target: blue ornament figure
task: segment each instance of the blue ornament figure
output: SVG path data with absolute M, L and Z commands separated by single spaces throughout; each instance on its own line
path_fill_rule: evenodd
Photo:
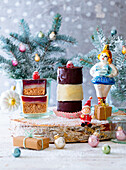
M 21 150 L 18 148 L 14 148 L 12 152 L 12 155 L 15 157 L 20 157 L 21 153 Z
M 90 69 L 90 73 L 92 77 L 93 77 L 92 82 L 94 85 L 96 92 L 96 93 L 98 100 L 98 104 L 101 104 L 101 100 L 102 100 L 104 104 L 106 99 L 106 98 L 110 89 L 113 84 L 115 84 L 115 81 L 113 77 L 117 76 L 118 75 L 118 71 L 116 67 L 112 63 L 112 54 L 110 50 L 109 49 L 109 45 L 105 45 L 105 47 L 102 52 L 98 55 L 98 59 L 101 61 L 97 63 Z

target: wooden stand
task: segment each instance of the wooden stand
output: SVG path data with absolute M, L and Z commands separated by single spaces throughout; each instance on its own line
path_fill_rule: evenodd
M 52 115 L 48 118 L 40 119 L 27 119 L 23 118 L 11 119 L 10 128 L 12 136 L 16 136 L 25 135 L 25 131 L 29 131 L 34 130 L 35 134 L 38 135 L 43 135 L 50 138 L 50 143 L 53 143 L 54 141 L 54 135 L 58 134 L 61 136 L 65 137 L 66 142 L 86 142 L 88 141 L 88 137 L 94 133 L 96 131 L 100 132 L 100 140 L 109 140 L 112 138 L 110 128 L 108 121 L 103 121 L 93 120 L 92 122 L 92 126 L 91 128 L 87 127 L 81 127 L 81 123 L 80 119 L 68 119 L 60 117 L 57 117 L 56 115 Z

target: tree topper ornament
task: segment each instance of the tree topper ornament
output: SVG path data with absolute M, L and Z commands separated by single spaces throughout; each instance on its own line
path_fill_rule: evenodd
M 101 98 L 104 104 L 106 102 L 106 98 L 110 89 L 113 84 L 115 84 L 114 78 L 112 78 L 118 75 L 118 71 L 116 67 L 112 63 L 112 54 L 110 50 L 109 49 L 109 45 L 105 45 L 105 47 L 102 52 L 98 55 L 98 60 L 99 58 L 100 62 L 95 64 L 90 70 L 90 73 L 92 77 L 93 77 L 92 82 L 94 85 L 96 92 L 96 93 L 98 100 L 98 104 L 101 104 Z
M 81 124 L 82 127 L 86 126 L 91 127 L 92 126 L 91 121 L 92 117 L 93 118 L 95 117 L 92 115 L 90 115 L 91 111 L 91 101 L 92 97 L 89 97 L 89 98 L 83 107 L 81 112 L 82 112 L 81 116 L 80 114 Z

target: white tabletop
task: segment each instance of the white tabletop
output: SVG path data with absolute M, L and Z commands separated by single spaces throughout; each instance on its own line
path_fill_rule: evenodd
M 49 148 L 46 149 L 41 151 L 36 151 L 25 149 L 21 149 L 21 157 L 15 159 L 12 155 L 12 151 L 13 147 L 12 142 L 12 138 L 10 137 L 9 126 L 9 114 L 1 113 L 0 114 L 0 170 L 8 169 L 11 170 L 19 169 L 20 170 L 32 170 L 30 169 L 37 170 L 47 170 L 51 169 L 56 170 L 63 170 L 61 169 L 68 170 L 82 170 L 86 169 L 91 170 L 89 169 L 98 170 L 107 170 L 112 169 L 116 170 L 121 169 L 121 170 L 126 169 L 126 145 L 124 144 L 116 144 L 109 141 L 104 142 L 100 142 L 97 148 L 92 148 L 87 144 L 89 143 L 78 143 L 66 144 L 65 149 L 60 150 L 56 149 L 54 145 L 50 144 Z M 104 143 L 110 144 L 111 148 L 111 153 L 107 155 L 103 154 L 101 148 Z

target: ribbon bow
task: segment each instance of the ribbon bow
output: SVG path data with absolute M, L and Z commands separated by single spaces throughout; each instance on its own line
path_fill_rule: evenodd
M 101 104 L 99 105 L 104 106 L 109 106 L 109 104 L 107 103 L 103 103 L 103 100 L 101 98 L 100 102 Z
M 33 138 L 34 137 L 34 133 L 35 131 L 34 130 L 30 130 L 30 131 L 29 133 L 26 129 L 25 134 L 25 135 L 28 139 L 29 136 L 29 138 Z
M 23 147 L 26 148 L 26 140 L 27 138 L 31 138 L 40 139 L 42 142 L 42 146 L 41 150 L 43 150 L 43 139 L 41 138 L 36 138 L 38 137 L 42 137 L 44 135 L 35 135 L 33 134 L 37 131 L 34 131 L 32 128 L 32 131 L 31 129 L 29 133 L 26 129 L 25 134 L 26 137 L 23 139 Z

